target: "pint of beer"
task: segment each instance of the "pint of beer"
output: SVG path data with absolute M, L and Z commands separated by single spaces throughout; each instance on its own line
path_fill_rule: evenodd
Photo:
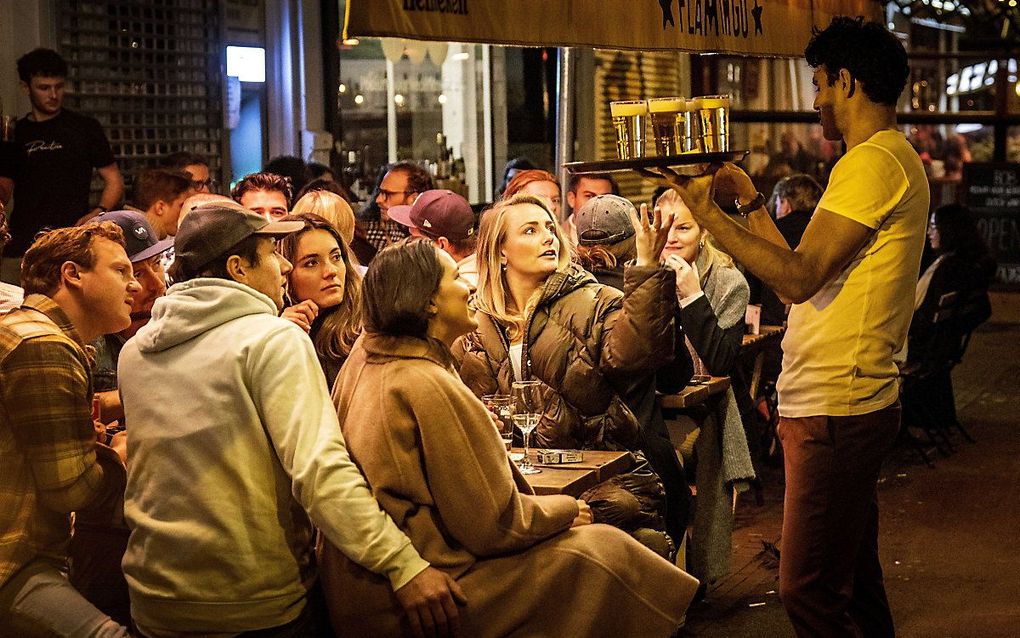
M 677 155 L 683 151 L 685 133 L 684 128 L 686 116 L 684 98 L 680 97 L 650 98 L 647 103 L 657 155 L 662 156 Z
M 645 156 L 644 122 L 649 110 L 646 100 L 637 100 L 635 101 L 619 101 L 610 103 L 610 108 L 617 139 L 618 159 L 633 159 Z
M 701 98 L 693 98 L 686 101 L 685 107 L 686 111 L 686 116 L 684 122 L 683 145 L 683 152 L 699 153 L 704 151 L 700 130 L 700 122 L 699 111 L 701 107 Z
M 724 152 L 729 150 L 728 138 L 730 99 L 730 95 L 712 95 L 699 98 L 700 102 L 698 113 L 699 124 L 701 129 L 700 133 L 704 152 Z

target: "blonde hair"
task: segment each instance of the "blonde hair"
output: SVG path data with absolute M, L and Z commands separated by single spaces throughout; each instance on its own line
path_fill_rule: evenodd
M 501 259 L 501 249 L 507 236 L 506 219 L 508 212 L 517 206 L 530 205 L 539 207 L 548 215 L 553 227 L 553 231 L 559 243 L 557 271 L 565 271 L 570 263 L 569 245 L 556 219 L 543 199 L 533 195 L 521 193 L 497 203 L 483 214 L 480 225 L 477 250 L 478 284 L 475 301 L 477 308 L 490 315 L 499 323 L 506 326 L 510 340 L 515 341 L 522 336 L 527 319 L 541 295 L 541 289 L 537 290 L 522 309 L 512 310 L 508 304 L 510 300 L 505 272 Z
M 733 267 L 734 263 L 732 258 L 716 246 L 710 233 L 695 221 L 701 231 L 698 259 L 704 254 L 704 269 L 698 274 L 703 288 L 713 265 L 718 264 L 723 267 Z M 663 208 L 665 212 L 671 210 L 676 214 L 677 210 L 681 207 L 689 212 L 689 208 L 678 193 L 672 189 L 668 189 L 655 201 L 655 206 Z
M 353 211 L 348 202 L 338 195 L 328 191 L 320 190 L 306 193 L 295 203 L 291 213 L 295 214 L 310 213 L 315 214 L 323 218 L 338 231 L 345 242 L 349 244 L 353 241 L 355 230 L 355 217 Z

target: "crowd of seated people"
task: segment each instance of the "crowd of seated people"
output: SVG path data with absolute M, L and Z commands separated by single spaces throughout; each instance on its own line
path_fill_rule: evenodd
M 681 624 L 699 582 L 671 562 L 685 524 L 673 525 L 656 468 L 645 461 L 645 429 L 628 405 L 638 387 L 653 397 L 655 372 L 671 361 L 677 331 L 674 271 L 659 264 L 672 217 L 633 211 L 627 219 L 634 256 L 623 272 L 624 291 L 603 284 L 571 261 L 570 245 L 545 199 L 522 194 L 494 205 L 476 229 L 468 204 L 448 191 L 428 191 L 392 207 L 394 220 L 420 239 L 390 240 L 364 267 L 350 246 L 357 228 L 352 209 L 327 190 L 306 192 L 310 212 L 295 212 L 286 178 L 265 172 L 241 180 L 232 199 L 188 187 L 157 231 L 143 210 L 108 211 L 82 225 L 41 234 L 22 260 L 23 301 L 4 287 L 8 311 L 0 320 L 0 375 L 5 486 L 0 559 L 0 624 L 21 636 L 333 635 L 505 635 L 509 633 L 608 636 L 670 636 Z M 633 451 L 637 466 L 580 496 L 536 496 L 508 457 L 479 395 L 489 385 L 508 389 L 514 377 L 542 380 L 547 410 L 537 434 L 542 445 Z M 488 376 L 479 366 L 498 359 L 498 373 Z M 568 323 L 572 328 L 569 359 L 562 353 Z M 478 249 L 460 255 L 465 234 Z M 40 432 L 40 418 L 61 424 Z

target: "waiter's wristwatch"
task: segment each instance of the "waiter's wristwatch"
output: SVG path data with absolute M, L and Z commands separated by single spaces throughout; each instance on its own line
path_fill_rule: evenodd
M 738 197 L 734 202 L 737 211 L 742 217 L 746 217 L 753 212 L 764 206 L 766 202 L 766 198 L 761 192 L 757 192 L 755 197 L 749 203 L 742 205 Z

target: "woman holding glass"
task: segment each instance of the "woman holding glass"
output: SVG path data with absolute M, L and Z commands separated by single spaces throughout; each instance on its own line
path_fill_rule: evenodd
M 369 267 L 364 286 L 365 333 L 354 348 L 332 392 L 350 455 L 364 474 L 378 501 L 429 563 L 453 576 L 466 598 L 456 613 L 461 636 L 668 636 L 679 625 L 698 582 L 615 528 L 591 524 L 591 511 L 585 503 L 564 495 L 536 496 L 508 458 L 488 411 L 456 375 L 449 347 L 460 336 L 475 329 L 476 323 L 468 304 L 468 288 L 458 279 L 455 261 L 427 240 L 415 238 L 382 250 Z M 320 548 L 321 576 L 334 628 L 345 636 L 407 636 L 412 629 L 402 615 L 387 580 L 362 569 L 329 544 Z M 437 611 L 437 623 L 453 614 L 447 609 Z
M 538 380 L 542 385 L 543 413 L 532 440 L 539 447 L 635 451 L 639 460 L 636 470 L 596 486 L 583 496 L 592 506 L 597 521 L 610 523 L 630 532 L 664 556 L 672 550 L 663 525 L 664 496 L 661 482 L 638 451 L 642 445 L 639 423 L 623 399 L 638 383 L 644 383 L 673 356 L 674 273 L 658 265 L 659 252 L 665 243 L 671 219 L 649 219 L 643 206 L 640 220 L 632 213 L 637 249 L 636 263 L 625 270 L 624 292 L 598 283 L 591 274 L 571 262 L 561 228 L 544 199 L 522 194 L 500 202 L 482 216 L 478 248 L 479 284 L 475 299 L 480 326 L 454 347 L 461 379 L 479 396 L 495 393 L 510 394 L 513 381 Z
M 279 252 L 294 266 L 287 277 L 287 297 L 290 305 L 283 311 L 283 316 L 307 331 L 312 340 L 329 387 L 331 387 L 354 342 L 361 331 L 361 278 L 351 256 L 350 248 L 334 226 L 318 215 L 304 213 L 285 217 L 285 221 L 300 221 L 305 224 L 303 229 L 280 240 Z

